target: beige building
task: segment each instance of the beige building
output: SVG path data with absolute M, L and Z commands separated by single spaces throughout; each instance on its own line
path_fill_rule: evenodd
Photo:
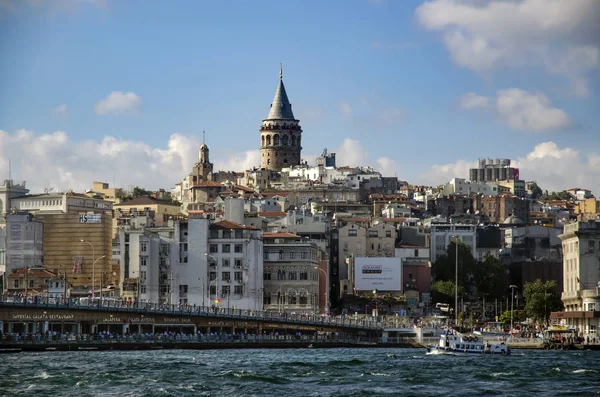
M 340 265 L 339 272 L 340 286 L 341 284 L 340 292 L 342 295 L 346 293 L 351 293 L 353 287 L 348 280 L 352 280 L 352 264 L 349 258 L 358 257 L 375 257 L 380 256 L 389 257 L 393 257 L 395 250 L 396 230 L 392 225 L 384 223 L 379 223 L 372 226 L 363 226 L 358 223 L 350 222 L 353 219 L 348 219 L 349 223 L 339 229 L 339 253 L 338 262 Z
M 124 195 L 123 189 L 117 188 L 110 188 L 109 183 L 103 182 L 94 181 L 92 184 L 92 189 L 85 192 L 88 197 L 94 197 L 99 196 L 103 199 L 112 202 L 116 204 L 120 203 Z
M 11 205 L 19 211 L 32 213 L 36 220 L 43 223 L 43 264 L 46 269 L 56 274 L 66 274 L 68 281 L 73 287 L 71 291 L 72 295 L 86 295 L 95 285 L 97 290 L 101 284 L 106 286 L 110 276 L 112 260 L 112 202 L 105 200 L 91 198 L 85 195 L 69 191 L 65 193 L 32 195 L 15 198 L 11 201 Z
M 600 337 L 600 271 L 599 267 L 600 259 L 600 222 L 593 221 L 583 222 L 577 222 L 565 225 L 563 234 L 559 235 L 563 246 L 563 287 L 562 300 L 566 310 L 553 318 L 561 318 L 565 325 L 577 328 L 581 336 Z

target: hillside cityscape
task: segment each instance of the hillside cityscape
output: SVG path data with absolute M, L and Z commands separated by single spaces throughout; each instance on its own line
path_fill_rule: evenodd
M 87 191 L 30 191 L 26 183 L 7 178 L 0 188 L 0 262 L 1 292 L 4 300 L 42 297 L 62 301 L 86 298 L 233 309 L 327 316 L 351 314 L 414 317 L 455 315 L 461 324 L 491 321 L 529 321 L 544 327 L 552 323 L 576 327 L 586 336 L 598 334 L 598 318 L 585 317 L 586 312 L 598 310 L 600 303 L 598 262 L 600 257 L 600 202 L 585 185 L 551 193 L 519 171 L 508 158 L 483 159 L 466 175 L 458 175 L 440 186 L 419 186 L 366 166 L 349 166 L 336 163 L 336 154 L 324 149 L 314 165 L 302 158 L 302 143 L 316 137 L 301 127 L 301 114 L 294 113 L 280 73 L 274 97 L 255 135 L 260 151 L 260 163 L 248 170 L 226 171 L 214 169 L 208 144 L 202 143 L 188 175 L 173 175 L 173 186 L 151 192 L 142 186 L 120 188 L 101 181 L 91 181 Z

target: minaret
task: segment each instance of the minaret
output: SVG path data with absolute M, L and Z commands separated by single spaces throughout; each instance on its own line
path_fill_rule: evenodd
M 282 78 L 282 68 L 280 65 L 280 80 L 267 118 L 263 121 L 260 129 L 261 135 L 261 168 L 268 169 L 274 171 L 280 171 L 284 168 L 300 164 L 301 157 L 301 138 L 302 130 L 299 124 L 299 120 L 295 119 L 292 111 L 292 107 L 288 99 Z

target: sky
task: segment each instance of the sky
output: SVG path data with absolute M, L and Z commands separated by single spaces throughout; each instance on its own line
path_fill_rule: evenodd
M 10 159 L 12 180 L 25 180 L 33 192 L 48 188 L 82 191 L 91 188 L 92 180 L 105 181 L 120 187 L 138 185 L 149 189 L 170 188 L 188 174 L 197 158 L 204 131 L 215 169 L 240 171 L 260 165 L 260 123 L 267 116 L 283 63 L 283 79 L 295 115 L 303 127 L 303 158 L 311 164 L 324 148 L 337 153 L 338 165 L 364 165 L 415 184 L 440 185 L 455 177 L 468 178 L 468 170 L 480 158 L 510 158 L 519 169 L 521 177 L 551 191 L 577 187 L 600 191 L 600 0 L 434 0 L 425 2 L 409 0 L 235 1 L 0 0 L 0 181 L 8 177 Z

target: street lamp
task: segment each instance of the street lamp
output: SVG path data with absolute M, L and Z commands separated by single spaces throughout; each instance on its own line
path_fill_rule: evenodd
M 329 312 L 328 301 L 328 292 L 327 277 L 327 273 L 325 270 L 315 266 L 314 269 L 318 270 L 318 271 L 323 273 L 325 277 L 325 294 L 324 292 L 325 298 L 325 304 L 324 306 L 327 313 Z M 321 285 L 318 285 L 318 290 L 320 286 Z
M 509 287 L 511 290 L 511 328 L 511 334 L 512 336 L 513 326 L 513 322 L 514 304 L 514 289 L 518 287 L 515 285 L 510 285 Z
M 199 276 L 198 281 L 201 281 L 202 300 L 202 307 L 206 306 L 205 305 L 205 299 L 204 282 L 204 277 L 200 277 Z
M 95 259 L 93 263 L 93 269 L 95 268 L 95 264 L 100 260 L 106 257 L 106 255 L 104 255 L 100 257 Z M 101 279 L 100 286 L 100 301 L 102 301 L 102 281 Z M 94 287 L 93 286 L 93 291 L 94 291 L 95 291 Z M 93 293 L 92 299 L 94 296 L 94 292 Z
M 455 243 L 455 326 L 458 326 L 458 252 L 459 246 L 460 236 L 456 235 L 451 237 L 456 238 Z
M 93 263 L 92 270 L 92 299 L 94 298 L 95 290 L 95 250 L 94 245 L 90 242 L 80 238 L 80 242 L 88 244 L 92 249 L 92 255 L 93 255 L 92 259 Z
M 207 258 L 211 258 L 214 260 L 217 278 L 213 281 L 215 281 L 219 280 L 219 271 L 218 266 L 219 262 L 217 258 L 214 256 L 208 253 L 204 253 L 204 254 Z M 207 292 L 210 300 L 210 286 Z M 207 272 L 209 272 L 209 271 L 208 260 L 207 261 Z M 218 291 L 218 282 L 216 285 L 216 292 Z M 217 296 L 218 295 L 217 292 L 215 295 Z M 211 283 L 210 285 L 212 285 L 212 281 Z M 204 301 L 204 297 L 203 295 L 203 299 Z
M 210 285 L 209 283 L 208 293 L 210 296 L 210 290 L 212 286 L 213 283 L 217 283 L 215 291 L 215 300 L 217 299 L 218 295 L 218 285 L 217 281 L 219 280 L 219 277 L 218 277 L 214 279 L 216 280 L 211 281 Z

